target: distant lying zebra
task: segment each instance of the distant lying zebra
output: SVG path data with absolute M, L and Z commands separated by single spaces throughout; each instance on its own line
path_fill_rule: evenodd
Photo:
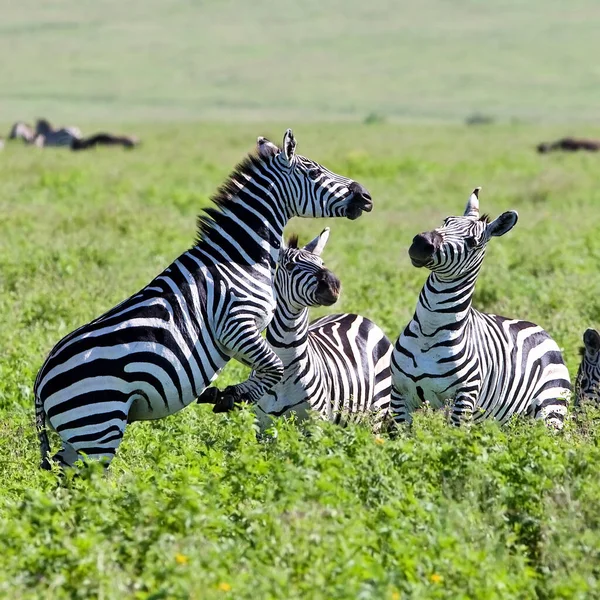
M 74 141 L 81 139 L 82 135 L 78 127 L 66 127 L 54 129 L 47 119 L 39 119 L 36 123 L 34 138 L 33 144 L 43 147 L 71 147 Z
M 255 370 L 247 381 L 227 389 L 236 400 L 255 402 L 281 379 L 284 365 L 260 334 L 272 319 L 275 303 L 273 284 L 285 225 L 292 216 L 357 218 L 373 208 L 369 192 L 357 182 L 333 173 L 312 160 L 296 154 L 296 141 L 290 129 L 285 132 L 282 150 L 264 138 L 258 138 L 257 154 L 250 155 L 236 168 L 213 200 L 218 207 L 207 209 L 199 221 L 199 237 L 195 245 L 178 258 L 142 290 L 58 342 L 39 371 L 34 388 L 37 427 L 44 469 L 49 467 L 50 446 L 45 427 L 47 420 L 60 436 L 64 446 L 54 457 L 62 465 L 72 465 L 84 452 L 88 457 L 111 462 L 128 422 L 161 418 L 175 413 L 194 401 L 233 357 Z
M 83 138 L 79 129 L 75 127 L 68 127 L 55 130 L 47 119 L 38 119 L 35 129 L 23 122 L 18 122 L 14 124 L 9 135 L 9 139 L 21 139 L 28 144 L 35 145 L 39 147 L 69 147 L 75 151 L 84 150 L 101 146 L 120 146 L 130 149 L 139 145 L 139 140 L 134 136 L 115 135 L 107 133 L 99 133 Z
M 593 329 L 587 329 L 583 336 L 584 346 L 581 351 L 582 357 L 576 380 L 576 396 L 575 403 L 579 405 L 586 403 L 592 403 L 600 407 L 600 333 Z
M 380 423 L 389 408 L 391 382 L 390 377 L 390 359 L 392 345 L 380 328 L 366 318 L 353 314 L 337 314 L 318 319 L 309 324 L 308 306 L 330 306 L 338 300 L 340 283 L 336 276 L 324 266 L 320 257 L 330 234 L 328 228 L 303 248 L 298 248 L 298 238 L 293 236 L 281 254 L 275 280 L 277 305 L 273 318 L 266 331 L 266 340 L 281 360 L 284 368 L 282 380 L 257 401 L 255 409 L 259 422 L 263 427 L 269 424 L 272 416 L 287 415 L 294 411 L 299 417 L 304 417 L 309 409 L 319 412 L 323 418 L 339 423 L 351 415 L 378 414 Z
M 479 216 L 478 188 L 472 193 L 463 217 L 447 217 L 440 228 L 416 236 L 409 250 L 409 255 L 414 266 L 428 268 L 431 272 L 420 294 L 414 317 L 397 340 L 392 357 L 392 382 L 391 407 L 396 422 L 409 421 L 414 410 L 426 402 L 435 407 L 442 407 L 447 400 L 451 401 L 451 419 L 456 424 L 464 420 L 494 418 L 505 424 L 514 414 L 527 414 L 541 419 L 553 427 L 562 428 L 570 390 L 569 375 L 558 346 L 542 328 L 532 323 L 479 312 L 472 307 L 472 296 L 488 243 L 492 237 L 504 235 L 514 227 L 518 217 L 515 211 L 506 212 L 490 223 L 487 215 Z
M 572 152 L 581 150 L 593 152 L 596 152 L 600 150 L 600 141 L 596 140 L 579 138 L 566 137 L 551 143 L 547 142 L 541 143 L 537 146 L 537 151 L 540 153 L 546 153 L 557 150 L 568 151 Z

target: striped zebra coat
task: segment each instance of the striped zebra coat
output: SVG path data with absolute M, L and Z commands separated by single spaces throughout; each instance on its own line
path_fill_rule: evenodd
M 208 209 L 199 220 L 200 234 L 197 243 L 140 291 L 98 318 L 67 336 L 54 347 L 39 372 L 34 387 L 37 424 L 44 467 L 48 467 L 49 442 L 44 426 L 47 420 L 60 436 L 64 445 L 55 457 L 62 465 L 72 465 L 82 454 L 109 462 L 120 444 L 127 422 L 161 418 L 177 412 L 196 399 L 232 357 L 255 369 L 248 380 L 229 389 L 235 399 L 256 401 L 283 376 L 283 364 L 260 335 L 271 319 L 275 305 L 273 282 L 285 224 L 291 216 L 356 218 L 373 207 L 367 190 L 356 182 L 333 173 L 295 152 L 296 142 L 290 129 L 286 131 L 282 151 L 263 137 L 258 140 L 257 152 L 239 165 L 214 199 L 218 208 Z
M 392 357 L 392 382 L 391 407 L 396 422 L 409 421 L 414 410 L 426 402 L 435 407 L 440 407 L 450 400 L 451 419 L 456 424 L 467 419 L 477 421 L 486 418 L 495 418 L 504 424 L 514 414 L 532 415 L 557 428 L 562 428 L 570 390 L 569 375 L 558 346 L 542 328 L 532 323 L 479 312 L 472 307 L 472 297 L 487 245 L 492 237 L 504 235 L 516 224 L 518 216 L 514 211 L 506 212 L 490 223 L 486 216 L 479 217 L 478 187 L 472 194 L 463 217 L 448 217 L 440 228 L 416 236 L 409 250 L 409 255 L 414 266 L 428 268 L 431 272 L 420 294 L 415 314 L 396 342 Z
M 331 305 L 337 301 L 340 290 L 340 283 L 336 276 L 325 268 L 320 257 L 329 235 L 328 227 L 318 237 L 302 248 L 297 248 L 297 238 L 293 238 L 281 255 L 275 281 L 277 305 L 273 318 L 266 331 L 266 339 L 283 364 L 284 369 L 281 381 L 268 391 L 256 404 L 255 411 L 260 424 L 264 427 L 271 423 L 270 417 L 286 415 L 294 412 L 302 419 L 309 409 L 319 412 L 323 418 L 337 422 L 353 415 L 376 414 L 383 418 L 389 407 L 391 382 L 390 375 L 390 359 L 392 345 L 380 328 L 366 318 L 353 314 L 336 314 L 318 319 L 309 324 L 307 307 Z
M 600 408 L 600 333 L 592 328 L 586 330 L 583 336 L 584 347 L 581 350 L 582 359 L 578 371 L 575 388 L 576 393 L 575 404 L 580 405 L 586 403 L 592 403 Z

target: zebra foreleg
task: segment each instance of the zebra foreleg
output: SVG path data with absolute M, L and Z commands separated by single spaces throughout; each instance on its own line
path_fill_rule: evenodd
M 392 385 L 390 397 L 389 413 L 395 424 L 399 424 L 410 423 L 412 420 L 412 416 L 409 410 L 408 404 L 404 396 L 400 393 L 393 383 Z
M 255 403 L 269 390 L 279 382 L 283 375 L 283 363 L 262 337 L 256 327 L 254 321 L 244 321 L 229 325 L 219 341 L 226 349 L 228 354 L 253 370 L 249 379 L 242 383 L 228 387 L 218 394 L 213 412 L 225 412 L 232 409 L 235 403 L 244 402 Z
M 569 394 L 569 390 L 564 390 L 564 398 L 546 398 L 542 397 L 534 400 L 534 417 L 537 419 L 542 419 L 550 429 L 558 430 L 562 430 L 567 412 L 567 407 Z
M 476 397 L 471 394 L 466 394 L 458 393 L 455 398 L 450 411 L 450 420 L 453 425 L 457 426 L 463 423 L 472 422 L 476 401 Z

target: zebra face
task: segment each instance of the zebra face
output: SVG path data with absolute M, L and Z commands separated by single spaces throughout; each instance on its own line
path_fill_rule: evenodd
M 583 336 L 584 346 L 582 349 L 582 360 L 579 369 L 576 381 L 576 400 L 578 404 L 590 402 L 600 405 L 600 333 L 592 328 L 586 330 Z
M 373 205 L 371 197 L 367 189 L 359 183 L 330 171 L 318 163 L 296 153 L 296 141 L 290 128 L 285 133 L 281 150 L 264 137 L 258 137 L 257 148 L 259 155 L 277 171 L 278 186 L 281 199 L 285 204 L 290 216 L 311 217 L 346 217 L 353 220 L 361 216 L 363 212 L 371 212 Z
M 491 223 L 486 214 L 480 217 L 478 195 L 481 188 L 477 188 L 472 192 L 463 216 L 447 217 L 441 227 L 429 232 L 425 232 L 415 236 L 409 250 L 409 256 L 413 265 L 417 267 L 425 267 L 442 277 L 452 279 L 478 270 L 485 254 L 487 244 L 492 237 L 504 235 L 514 227 L 518 218 L 516 211 L 505 212 Z
M 330 306 L 338 300 L 341 286 L 339 279 L 325 267 L 320 255 L 329 237 L 329 227 L 303 248 L 298 248 L 298 239 L 295 235 L 289 240 L 286 248 L 282 251 L 279 261 L 275 282 L 278 303 L 291 308 L 298 310 L 314 306 Z

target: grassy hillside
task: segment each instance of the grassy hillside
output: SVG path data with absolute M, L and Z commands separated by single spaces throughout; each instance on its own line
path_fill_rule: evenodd
M 423 0 L 419 2 L 376 0 L 364 3 L 357 0 L 255 1 L 122 2 L 115 0 L 68 0 L 50 2 L 1 0 L 0 53 L 5 58 L 0 66 L 0 110 L 4 120 L 31 119 L 40 114 L 64 122 L 92 120 L 97 122 L 208 119 L 244 121 L 362 119 L 371 114 L 406 120 L 460 121 L 477 112 L 499 118 L 564 122 L 597 121 L 600 116 L 597 55 L 600 6 L 593 0 L 533 0 L 527 3 L 514 0 Z
M 0 597 L 19 598 L 409 598 L 600 598 L 600 488 L 596 471 L 600 460 L 600 429 L 592 414 L 557 436 L 528 421 L 503 430 L 492 424 L 472 429 L 450 429 L 436 416 L 424 415 L 396 440 L 376 439 L 363 427 L 342 429 L 315 422 L 302 429 L 281 423 L 264 441 L 256 440 L 249 413 L 214 416 L 206 406 L 195 406 L 160 422 L 131 425 L 107 479 L 93 470 L 59 488 L 54 474 L 39 471 L 31 389 L 35 374 L 53 343 L 140 288 L 193 242 L 195 214 L 260 133 L 278 140 L 285 126 L 200 125 L 180 128 L 153 126 L 141 130 L 145 146 L 133 152 L 105 151 L 76 154 L 10 145 L 0 160 L 0 316 Z M 457 127 L 306 125 L 296 129 L 300 152 L 361 181 L 372 192 L 376 209 L 356 222 L 297 220 L 289 227 L 307 240 L 327 224 L 333 229 L 324 258 L 343 281 L 342 299 L 328 311 L 356 311 L 375 320 L 393 339 L 411 316 L 426 273 L 411 266 L 406 252 L 412 236 L 462 211 L 471 188 L 482 184 L 481 207 L 494 216 L 510 208 L 519 210 L 520 222 L 509 235 L 491 242 L 476 293 L 476 307 L 540 322 L 562 346 L 572 376 L 576 372 L 581 335 L 586 327 L 600 324 L 600 192 L 597 185 L 598 157 L 587 155 L 537 156 L 531 146 L 559 131 L 525 126 Z M 242 368 L 232 364 L 218 382 L 224 386 L 245 377 Z

